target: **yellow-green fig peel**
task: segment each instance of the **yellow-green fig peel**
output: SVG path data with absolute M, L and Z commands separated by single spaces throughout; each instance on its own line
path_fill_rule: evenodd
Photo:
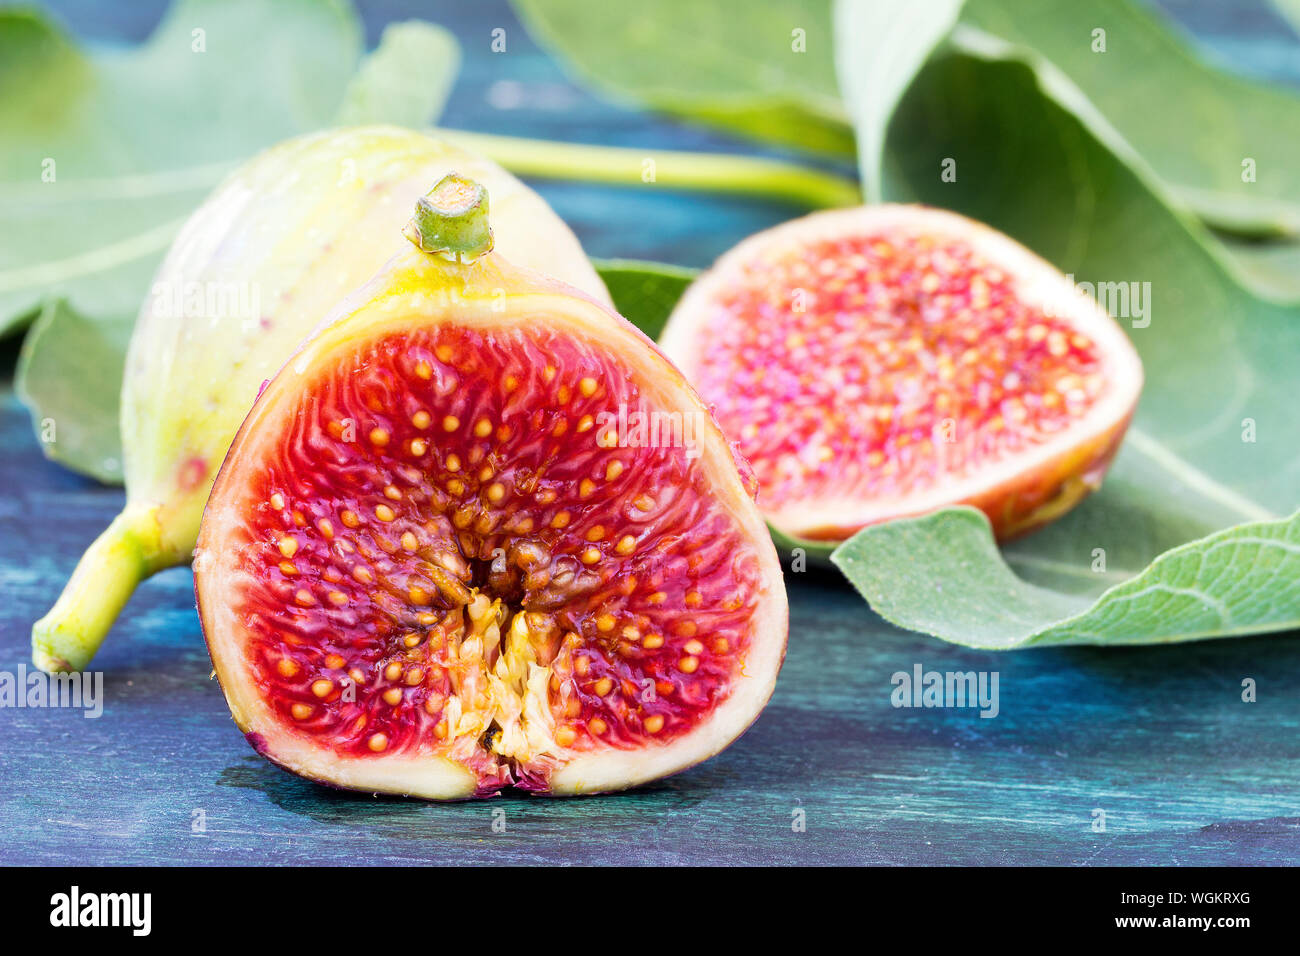
M 338 301 L 369 278 L 403 245 L 402 228 L 428 185 L 456 171 L 484 186 L 492 196 L 496 246 L 512 261 L 563 280 L 606 304 L 609 296 L 571 231 L 536 193 L 494 163 L 422 133 L 390 127 L 367 127 L 310 134 L 278 145 L 243 166 L 220 185 L 181 230 L 141 308 L 128 355 L 122 397 L 122 430 L 127 501 L 122 513 L 88 549 L 57 603 L 33 628 L 33 659 L 44 670 L 80 670 L 87 666 L 138 583 L 155 572 L 189 560 L 212 483 L 234 435 L 263 385 Z

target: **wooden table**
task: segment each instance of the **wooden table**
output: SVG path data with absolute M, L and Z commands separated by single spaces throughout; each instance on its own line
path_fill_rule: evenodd
M 1290 634 L 1143 650 L 1064 649 L 998 655 L 968 651 L 887 626 L 832 572 L 787 574 L 792 609 L 789 653 L 774 698 L 754 727 L 724 754 L 691 771 L 628 794 L 568 800 L 508 796 L 485 802 L 438 805 L 332 791 L 295 778 L 255 756 L 231 721 L 200 636 L 189 570 L 174 568 L 141 586 L 95 664 L 104 674 L 105 711 L 98 720 L 67 709 L 0 709 L 0 862 L 84 864 L 684 863 L 1187 864 L 1296 863 L 1300 858 L 1300 641 Z M 499 6 L 479 2 L 424 12 L 457 29 L 467 62 L 446 119 L 448 125 L 554 138 L 681 148 L 738 148 L 719 137 L 605 105 L 571 86 Z M 12 672 L 28 660 L 29 625 L 49 607 L 81 551 L 120 507 L 122 491 L 97 486 L 42 460 L 28 420 L 7 383 L 0 395 L 0 670 Z M 542 184 L 542 191 L 596 255 L 629 255 L 702 266 L 745 234 L 795 214 L 790 208 L 637 190 Z M 919 663 L 927 669 L 1000 672 L 1000 715 L 983 720 L 972 710 L 892 708 L 890 676 Z M 153 21 L 132 4 L 130 16 L 63 4 L 90 35 L 139 38 Z M 494 83 L 520 83 L 521 109 L 491 110 Z M 510 32 L 510 56 L 488 55 L 489 30 L 504 23 Z M 1279 61 L 1286 37 L 1260 43 L 1259 57 Z M 1258 681 L 1258 703 L 1241 701 L 1241 680 Z M 419 6 L 387 3 L 390 16 L 417 15 Z M 1093 830 L 1097 809 L 1106 811 L 1106 831 Z M 367 14 L 372 43 L 382 21 Z M 1246 41 L 1225 33 L 1224 50 Z

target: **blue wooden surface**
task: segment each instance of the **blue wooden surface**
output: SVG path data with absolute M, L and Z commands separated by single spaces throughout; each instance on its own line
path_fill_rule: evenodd
M 510 796 L 489 802 L 439 805 L 334 792 L 299 780 L 257 758 L 232 724 L 200 638 L 189 570 L 175 568 L 144 584 L 94 665 L 104 672 L 106 707 L 99 720 L 61 709 L 0 709 L 0 862 L 11 863 L 693 863 L 1295 863 L 1300 857 L 1300 641 L 1283 635 L 1143 650 L 1059 649 L 998 656 L 966 650 L 888 627 L 830 572 L 790 573 L 791 634 L 788 658 L 772 703 L 749 733 L 723 754 L 696 769 L 633 793 L 563 801 Z M 736 148 L 732 141 L 610 106 L 571 86 L 498 3 L 429 4 L 385 2 L 364 5 L 371 42 L 386 19 L 423 13 L 456 29 L 467 60 L 447 115 L 447 125 L 556 138 L 679 148 Z M 13 672 L 27 660 L 29 626 L 52 602 L 80 552 L 121 505 L 122 492 L 96 486 L 43 460 L 24 412 L 6 384 L 0 397 L 0 670 Z M 794 214 L 781 206 L 679 197 L 660 191 L 539 184 L 595 255 L 631 255 L 701 266 L 746 234 Z M 918 663 L 937 670 L 995 670 L 1000 673 L 1001 714 L 983 721 L 973 711 L 893 709 L 889 675 Z M 1294 44 L 1261 7 L 1250 16 L 1212 18 L 1184 3 L 1171 5 L 1227 56 L 1241 50 L 1295 64 Z M 162 3 L 121 5 L 110 13 L 87 3 L 60 3 L 74 28 L 96 38 L 137 39 L 146 34 Z M 491 57 L 486 44 L 495 25 L 509 29 L 511 54 Z M 1259 682 L 1258 703 L 1242 703 L 1239 683 L 1248 676 Z M 1106 832 L 1092 831 L 1093 809 L 1107 811 Z M 518 109 L 492 109 L 518 94 Z M 807 830 L 791 827 L 801 809 Z

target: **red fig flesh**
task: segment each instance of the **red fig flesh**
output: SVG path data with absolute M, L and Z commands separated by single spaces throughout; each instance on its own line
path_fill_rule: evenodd
M 886 205 L 819 213 L 754 236 L 732 250 L 690 288 L 674 312 L 661 341 L 754 466 L 765 516 L 784 534 L 822 541 L 840 541 L 869 524 L 963 502 L 983 509 L 1000 539 L 1026 531 L 1062 514 L 1097 487 L 1126 430 L 1140 391 L 1143 373 L 1136 352 L 1114 320 L 1048 264 L 1004 235 L 952 213 L 920 207 Z
M 338 786 L 440 799 L 490 794 L 508 786 L 556 794 L 616 790 L 680 770 L 721 750 L 751 723 L 771 693 L 785 645 L 787 614 L 780 565 L 731 448 L 680 372 L 625 320 L 575 290 L 505 263 L 496 253 L 453 261 L 412 248 L 345 304 L 268 385 L 232 445 L 205 513 L 195 568 L 203 630 L 235 720 L 260 752 L 288 769 Z M 619 425 L 638 416 L 667 425 L 669 440 L 638 440 Z

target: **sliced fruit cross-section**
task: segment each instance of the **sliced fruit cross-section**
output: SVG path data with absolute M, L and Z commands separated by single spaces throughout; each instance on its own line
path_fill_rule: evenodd
M 622 788 L 678 770 L 718 752 L 747 727 L 771 694 L 788 627 L 780 567 L 730 447 L 680 373 L 627 322 L 571 289 L 508 265 L 493 253 L 462 263 L 414 250 L 399 257 L 329 322 L 267 387 L 231 448 L 204 519 L 195 574 L 205 633 L 234 717 L 260 752 L 291 770 L 341 786 L 441 798 L 492 793 L 508 785 L 557 794 Z
M 763 510 L 775 528 L 797 537 L 835 542 L 872 523 L 962 502 L 984 509 L 1002 539 L 1022 532 L 1062 514 L 1098 485 L 1121 440 L 1141 390 L 1142 370 L 1135 351 L 1115 321 L 1051 266 L 999 232 L 951 213 L 923 207 L 884 205 L 814 214 L 752 237 L 731 251 L 690 288 L 672 315 L 661 341 L 666 352 L 686 373 L 755 468 Z

